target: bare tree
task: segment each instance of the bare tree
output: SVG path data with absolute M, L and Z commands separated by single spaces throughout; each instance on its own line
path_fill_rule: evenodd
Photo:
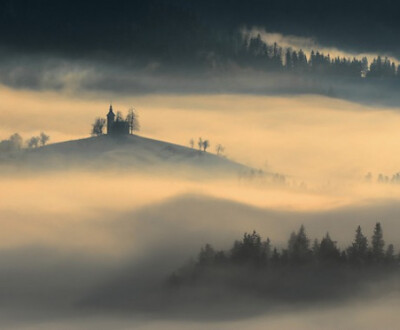
M 94 136 L 99 136 L 103 134 L 103 130 L 106 122 L 104 118 L 102 118 L 98 117 L 98 119 L 97 117 L 92 125 L 92 129 L 91 134 Z
M 9 137 L 9 139 L 7 139 L 0 141 L 0 152 L 10 152 L 19 151 L 22 147 L 23 143 L 23 139 L 17 132 Z
M 198 147 L 200 151 L 202 150 L 203 146 L 203 141 L 201 137 L 199 137 L 198 141 L 197 145 L 198 143 Z
M 210 145 L 210 144 L 208 140 L 204 140 L 203 143 L 203 149 L 205 153 L 207 149 Z
M 31 137 L 27 142 L 28 148 L 37 148 L 39 146 L 40 138 L 41 137 L 35 136 L 33 137 Z
M 40 135 L 40 142 L 41 146 L 43 146 L 49 141 L 50 137 L 43 132 L 41 132 Z
M 194 140 L 192 137 L 189 142 L 190 147 L 193 149 L 194 147 Z
M 122 111 L 117 111 L 115 119 L 116 122 L 120 122 L 124 121 L 123 116 L 121 112 Z
M 139 131 L 140 129 L 140 125 L 139 123 L 137 111 L 132 106 L 128 111 L 128 113 L 126 119 L 129 125 L 129 133 L 132 134 L 133 134 L 134 131 Z
M 14 134 L 10 136 L 9 140 L 11 144 L 12 149 L 16 150 L 20 150 L 22 148 L 23 144 L 23 140 L 21 136 L 18 133 L 14 133 Z
M 222 155 L 222 153 L 223 153 L 225 149 L 221 144 L 217 144 L 216 147 L 216 151 L 217 155 Z

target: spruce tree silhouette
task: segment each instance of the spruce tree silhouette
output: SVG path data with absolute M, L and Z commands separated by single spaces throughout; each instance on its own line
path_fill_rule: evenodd
M 373 262 L 382 262 L 384 259 L 384 254 L 385 256 L 384 249 L 385 243 L 383 239 L 383 234 L 381 225 L 378 221 L 375 226 L 374 231 L 371 242 L 372 244 L 371 250 Z
M 362 231 L 360 226 L 357 227 L 355 238 L 351 246 L 351 247 L 348 248 L 348 256 L 352 263 L 358 264 L 362 264 L 366 263 L 368 254 L 368 241 L 366 237 L 362 234 Z

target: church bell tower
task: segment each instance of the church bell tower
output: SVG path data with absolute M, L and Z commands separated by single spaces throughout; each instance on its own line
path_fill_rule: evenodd
M 112 134 L 112 130 L 115 119 L 115 115 L 113 111 L 112 105 L 110 103 L 109 113 L 108 111 L 107 118 L 107 134 Z

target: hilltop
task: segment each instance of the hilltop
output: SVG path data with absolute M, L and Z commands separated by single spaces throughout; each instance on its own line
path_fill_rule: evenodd
M 171 171 L 182 170 L 199 170 L 204 173 L 217 172 L 223 173 L 228 175 L 246 173 L 253 170 L 249 167 L 220 156 L 179 145 L 134 135 L 124 135 L 118 136 L 102 135 L 93 137 L 56 143 L 32 149 L 23 150 L 20 156 L 13 158 L 12 163 L 21 167 L 52 169 L 59 168 L 84 167 L 93 169 L 124 168 L 146 171 L 158 169 Z

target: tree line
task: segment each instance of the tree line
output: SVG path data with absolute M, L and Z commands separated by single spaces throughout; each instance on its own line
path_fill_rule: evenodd
M 197 141 L 197 146 L 199 151 L 203 151 L 206 152 L 207 150 L 211 145 L 209 140 L 208 139 L 204 139 L 201 137 L 199 137 Z M 225 147 L 221 144 L 219 143 L 215 145 L 215 151 L 218 156 L 224 156 Z M 194 149 L 195 145 L 196 144 L 194 139 L 192 137 L 189 141 L 189 145 L 191 149 Z
M 328 54 L 321 52 L 312 50 L 308 57 L 303 50 L 294 50 L 290 48 L 285 49 L 281 47 L 276 43 L 272 45 L 263 41 L 260 34 L 254 37 L 247 35 L 238 46 L 234 56 L 236 61 L 244 66 L 251 64 L 256 67 L 269 71 L 274 71 L 287 72 L 301 74 L 315 74 L 336 77 L 367 78 L 396 78 L 400 79 L 400 65 L 397 65 L 387 57 L 377 56 L 370 64 L 366 57 L 360 58 L 332 57 Z
M 236 240 L 231 249 L 227 251 L 221 250 L 215 250 L 209 243 L 202 247 L 196 261 L 196 267 L 202 267 L 216 265 L 226 265 L 253 266 L 257 268 L 273 268 L 285 266 L 297 266 L 306 265 L 323 266 L 327 265 L 340 266 L 354 266 L 358 267 L 363 266 L 399 266 L 400 255 L 395 253 L 393 244 L 386 245 L 383 236 L 383 232 L 381 224 L 379 222 L 375 225 L 373 234 L 370 240 L 364 235 L 360 226 L 356 228 L 354 239 L 349 247 L 341 249 L 328 233 L 320 240 L 316 239 L 311 242 L 306 233 L 305 227 L 302 225 L 297 232 L 292 232 L 288 240 L 286 247 L 280 249 L 272 245 L 270 239 L 263 240 L 259 234 L 255 231 L 251 233 L 245 233 L 241 240 Z
M 372 285 L 377 285 L 380 293 L 398 291 L 398 281 L 400 256 L 394 252 L 394 245 L 385 243 L 381 223 L 376 223 L 373 234 L 370 240 L 364 235 L 360 226 L 356 229 L 354 238 L 350 245 L 341 249 L 327 232 L 320 240 L 310 240 L 303 225 L 296 232 L 292 232 L 285 246 L 280 248 L 272 246 L 270 238 L 264 240 L 256 231 L 245 233 L 241 239 L 235 241 L 229 250 L 216 250 L 209 243 L 202 247 L 196 259 L 190 261 L 169 276 L 166 281 L 167 287 L 178 293 L 189 289 L 191 301 L 199 298 L 208 303 L 222 300 L 223 304 L 229 303 L 233 293 L 233 298 L 243 294 L 247 297 L 254 297 L 273 303 L 286 302 L 290 303 L 297 302 L 325 301 L 329 299 L 353 298 L 359 292 L 366 288 L 370 289 Z M 384 289 L 378 284 L 389 279 Z
M 0 141 L 0 152 L 10 153 L 11 152 L 15 152 L 19 151 L 25 146 L 30 149 L 37 148 L 41 146 L 45 146 L 50 139 L 50 136 L 42 132 L 37 136 L 33 136 L 25 141 L 23 139 L 20 134 L 16 133 L 12 134 L 9 138 Z

